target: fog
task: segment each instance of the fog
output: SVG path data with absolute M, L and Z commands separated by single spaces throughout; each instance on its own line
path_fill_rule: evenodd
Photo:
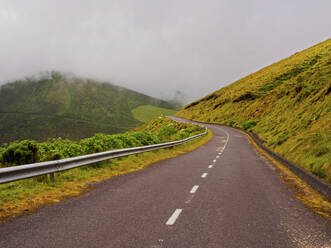
M 37 74 L 41 71 L 55 70 L 74 73 L 78 76 L 110 81 L 116 84 L 158 97 L 171 98 L 175 91 L 180 91 L 187 97 L 186 101 L 201 97 L 263 67 L 317 43 L 330 38 L 331 18 L 331 0 L 269 0 L 149 0 L 100 0 L 96 1 L 86 0 L 32 0 L 26 1 L 0 0 L 0 83 Z

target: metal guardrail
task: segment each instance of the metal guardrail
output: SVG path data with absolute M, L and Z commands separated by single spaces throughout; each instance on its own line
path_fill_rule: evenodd
M 158 144 L 152 145 L 129 148 L 113 150 L 69 158 L 59 160 L 36 163 L 16 166 L 4 168 L 0 168 L 0 184 L 6 183 L 38 176 L 49 174 L 52 176 L 56 173 L 94 163 L 114 158 L 117 158 L 125 156 L 132 155 L 149 151 L 176 146 L 205 135 L 207 134 L 207 128 L 205 128 L 205 132 L 182 140 Z

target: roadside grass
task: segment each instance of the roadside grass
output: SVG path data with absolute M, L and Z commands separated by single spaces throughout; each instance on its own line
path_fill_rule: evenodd
M 135 119 L 144 123 L 145 123 L 161 115 L 167 116 L 168 115 L 174 115 L 177 111 L 169 109 L 158 107 L 150 105 L 143 105 L 136 108 L 131 111 Z
M 93 183 L 106 180 L 112 177 L 144 169 L 153 163 L 166 159 L 175 157 L 179 155 L 196 149 L 209 141 L 212 137 L 212 132 L 209 130 L 207 135 L 196 139 L 184 144 L 171 148 L 163 149 L 111 160 L 78 168 L 61 173 L 55 174 L 55 181 L 50 181 L 47 176 L 43 176 L 36 178 L 28 179 L 0 185 L 0 221 L 5 221 L 15 216 L 33 213 L 39 207 L 53 204 L 71 197 L 81 195 L 93 189 Z

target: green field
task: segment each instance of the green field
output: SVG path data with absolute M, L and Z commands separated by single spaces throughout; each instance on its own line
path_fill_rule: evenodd
M 177 115 L 182 117 L 199 121 L 223 124 L 240 127 L 256 132 L 262 139 L 266 140 L 266 145 L 274 151 L 331 183 L 331 70 L 331 39 L 323 42 L 262 69 L 239 80 L 207 96 L 184 107 Z
M 163 116 L 174 115 L 177 111 L 174 110 L 157 107 L 150 105 L 142 105 L 144 106 L 140 106 L 132 110 L 132 115 L 133 113 L 134 118 L 140 121 L 145 123 L 159 116 Z

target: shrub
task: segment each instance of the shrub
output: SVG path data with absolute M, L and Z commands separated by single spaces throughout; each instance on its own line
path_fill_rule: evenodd
M 177 129 L 172 125 L 167 125 L 162 127 L 158 130 L 157 134 L 158 136 L 161 140 L 166 141 L 170 139 L 172 135 L 176 134 L 177 133 Z
M 45 161 L 59 160 L 60 159 L 64 158 L 63 154 L 60 152 L 62 151 L 54 150 L 52 151 L 51 151 L 46 154 L 46 158 Z
M 1 158 L 1 161 L 4 165 L 9 166 L 34 163 L 39 162 L 40 158 L 40 156 L 37 144 L 33 141 L 25 140 L 24 141 L 11 143 L 4 151 Z
M 228 125 L 232 127 L 235 126 L 236 122 L 232 120 L 231 119 L 228 123 Z
M 177 139 L 184 139 L 190 137 L 190 135 L 192 132 L 192 130 L 188 129 L 183 129 L 179 131 L 177 135 Z
M 132 133 L 132 136 L 140 143 L 137 145 L 150 145 L 159 143 L 160 141 L 156 136 L 148 132 L 144 131 L 142 131 L 138 132 Z
M 247 130 L 257 125 L 257 122 L 253 120 L 249 120 L 245 121 L 242 125 L 242 128 L 245 130 Z
M 46 161 L 55 160 L 77 156 L 105 151 L 109 150 L 125 148 L 155 144 L 179 139 L 183 139 L 202 131 L 201 127 L 181 123 L 177 123 L 162 117 L 152 121 L 149 125 L 143 127 L 142 131 L 137 131 L 129 132 L 124 134 L 110 135 L 99 133 L 89 138 L 85 138 L 78 142 L 67 140 L 69 139 L 54 138 L 50 139 L 46 142 L 38 143 L 26 140 L 21 142 L 15 142 L 11 144 L 6 148 L 0 147 L 0 162 L 7 166 L 17 165 Z M 96 166 L 100 166 L 99 162 Z

